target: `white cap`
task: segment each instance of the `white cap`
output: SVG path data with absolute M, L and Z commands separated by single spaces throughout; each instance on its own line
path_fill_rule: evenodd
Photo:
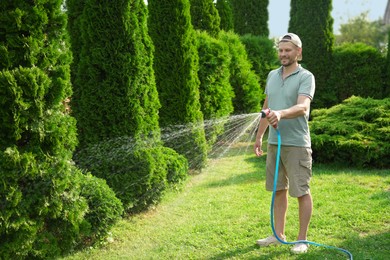
M 302 48 L 302 43 L 298 35 L 297 35 L 293 33 L 288 33 L 284 35 L 280 38 L 279 42 L 290 42 L 297 46 L 297 47 Z

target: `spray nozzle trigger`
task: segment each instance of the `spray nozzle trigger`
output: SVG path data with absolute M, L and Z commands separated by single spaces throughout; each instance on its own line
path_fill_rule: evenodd
M 271 111 L 268 107 L 267 109 L 261 111 L 261 118 L 265 118 Z

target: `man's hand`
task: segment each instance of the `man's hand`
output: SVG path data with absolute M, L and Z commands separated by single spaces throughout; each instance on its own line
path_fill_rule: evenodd
M 277 111 L 275 111 L 271 110 L 269 114 L 266 116 L 268 117 L 266 117 L 270 125 L 271 125 L 275 128 L 277 127 L 278 123 L 281 119 L 281 112 Z
M 261 148 L 262 146 L 262 139 L 256 139 L 256 141 L 254 145 L 254 149 L 256 156 L 262 156 L 263 154 L 263 152 Z

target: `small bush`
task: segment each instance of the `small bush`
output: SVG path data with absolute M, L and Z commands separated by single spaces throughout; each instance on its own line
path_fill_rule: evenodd
M 342 103 L 328 109 L 323 109 L 313 110 L 312 115 L 312 121 L 310 122 L 313 152 L 313 157 L 316 161 L 328 163 L 329 162 L 341 163 L 345 165 L 353 165 L 359 167 L 365 167 L 390 168 L 390 98 L 378 100 L 353 96 Z
M 152 148 L 133 143 L 132 138 L 124 137 L 110 140 L 93 145 L 81 150 L 75 154 L 75 160 L 78 164 L 78 166 L 89 171 L 95 176 L 105 179 L 110 187 L 114 190 L 116 195 L 123 202 L 124 210 L 128 213 L 136 213 L 145 210 L 159 202 L 163 193 L 167 187 L 168 165 L 170 165 L 170 181 L 177 181 L 183 177 L 186 169 L 184 162 L 184 158 L 178 158 L 178 160 L 167 163 L 166 158 L 172 159 L 174 153 L 167 154 L 168 148 L 158 145 Z M 176 170 L 181 171 L 175 175 Z
M 115 195 L 114 191 L 107 185 L 105 180 L 96 177 L 88 173 L 84 174 L 79 174 L 81 185 L 81 190 L 80 195 L 85 198 L 88 204 L 88 210 L 85 216 L 85 220 L 89 225 L 88 233 L 84 235 L 81 246 L 91 245 L 105 238 L 111 228 L 121 217 L 123 213 L 123 206 L 120 200 Z

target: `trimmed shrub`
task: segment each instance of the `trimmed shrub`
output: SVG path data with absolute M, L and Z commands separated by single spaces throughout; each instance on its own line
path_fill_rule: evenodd
M 160 201 L 163 193 L 167 187 L 167 182 L 180 181 L 186 177 L 187 161 L 180 156 L 176 154 L 169 148 L 158 145 L 145 145 L 141 145 L 134 142 L 134 139 L 126 137 L 120 137 L 95 144 L 79 151 L 75 155 L 75 159 L 78 161 L 81 168 L 90 170 L 95 176 L 104 178 L 109 186 L 113 188 L 118 198 L 122 201 L 125 211 L 129 213 L 137 213 L 146 210 Z M 170 167 L 168 172 L 168 164 Z
M 252 69 L 252 65 L 249 60 L 247 54 L 244 44 L 240 41 L 240 37 L 236 34 L 232 32 L 221 31 L 219 38 L 228 45 L 230 54 L 232 58 L 230 65 L 230 84 L 232 85 L 235 95 L 233 100 L 234 114 L 253 113 L 260 111 L 261 101 L 265 99 L 265 94 L 261 90 L 259 83 L 259 79 L 255 72 Z
M 203 116 L 199 99 L 199 87 L 200 83 L 198 78 L 199 62 L 196 43 L 196 35 L 191 23 L 189 0 L 172 1 L 148 0 L 149 19 L 148 24 L 151 37 L 155 47 L 155 57 L 154 68 L 161 107 L 159 111 L 161 131 L 169 135 L 175 135 L 178 127 L 186 129 L 176 138 L 166 139 L 164 143 L 168 147 L 172 148 L 180 154 L 185 156 L 189 162 L 190 169 L 198 171 L 205 167 L 207 160 L 207 145 L 203 125 Z
M 339 103 L 353 95 L 363 97 L 370 97 L 376 99 L 380 99 L 383 97 L 382 92 L 383 87 L 382 78 L 382 73 L 385 62 L 385 58 L 380 53 L 377 49 L 362 43 L 347 43 L 335 48 L 333 55 L 333 72 L 331 76 L 330 85 L 334 86 L 335 90 L 334 92 L 337 98 L 335 102 Z
M 314 160 L 325 163 L 339 163 L 346 165 L 361 167 L 390 168 L 390 99 L 377 100 L 370 98 L 363 98 L 354 96 L 347 99 L 341 104 L 335 106 L 328 109 L 318 109 L 312 111 L 312 121 L 310 121 L 310 125 L 312 141 L 313 155 Z
M 0 51 L 2 59 L 0 63 L 0 174 L 0 259 L 54 259 L 71 251 L 86 241 L 92 244 L 102 237 L 107 230 L 121 215 L 121 205 L 119 200 L 112 196 L 107 198 L 112 206 L 108 209 L 99 209 L 99 217 L 102 222 L 93 228 L 89 219 L 95 216 L 98 205 L 91 204 L 81 192 L 84 186 L 83 176 L 80 170 L 74 166 L 71 160 L 73 151 L 77 144 L 75 119 L 69 115 L 65 105 L 67 98 L 71 95 L 69 65 L 71 57 L 65 32 L 66 17 L 61 8 L 62 0 L 50 0 L 48 1 L 0 1 Z M 101 184 L 100 189 L 105 189 L 107 194 L 112 193 L 107 185 Z M 98 195 L 91 192 L 90 198 Z
M 259 83 L 263 91 L 266 85 L 266 80 L 270 71 L 280 66 L 280 64 L 274 42 L 267 37 L 261 36 L 255 36 L 250 34 L 246 34 L 246 35 L 239 37 L 245 46 L 248 56 L 250 61 L 253 66 L 253 69 L 259 77 Z
M 124 136 L 131 136 L 138 139 L 149 139 L 160 140 L 160 131 L 158 121 L 158 110 L 160 106 L 153 70 L 153 45 L 147 31 L 147 10 L 143 0 L 120 0 L 113 2 L 90 0 L 85 0 L 81 7 L 78 0 L 68 0 L 67 3 L 72 20 L 70 27 L 72 41 L 78 44 L 71 48 L 78 54 L 73 67 L 77 69 L 73 84 L 74 94 L 71 100 L 72 113 L 77 120 L 78 135 L 80 143 L 79 148 L 112 138 Z M 74 50 L 80 45 L 82 46 L 81 50 Z
M 85 219 L 88 229 L 82 238 L 80 243 L 80 247 L 90 246 L 97 242 L 102 241 L 102 239 L 106 238 L 111 228 L 121 217 L 124 212 L 122 202 L 116 197 L 115 193 L 108 185 L 104 179 L 97 178 L 89 173 L 78 174 L 81 183 L 80 188 L 80 195 L 85 198 L 88 205 L 88 210 L 85 215 Z
M 204 32 L 197 32 L 198 40 L 199 66 L 200 68 L 198 74 L 200 81 L 200 97 L 201 109 L 207 125 L 207 120 L 211 121 L 220 118 L 228 116 L 234 111 L 232 100 L 234 96 L 234 92 L 229 82 L 230 76 L 229 66 L 230 66 L 231 59 L 228 46 L 225 43 L 210 36 Z M 206 136 L 209 147 L 213 145 L 217 137 L 223 130 L 223 124 L 212 123 L 210 127 L 205 128 Z

